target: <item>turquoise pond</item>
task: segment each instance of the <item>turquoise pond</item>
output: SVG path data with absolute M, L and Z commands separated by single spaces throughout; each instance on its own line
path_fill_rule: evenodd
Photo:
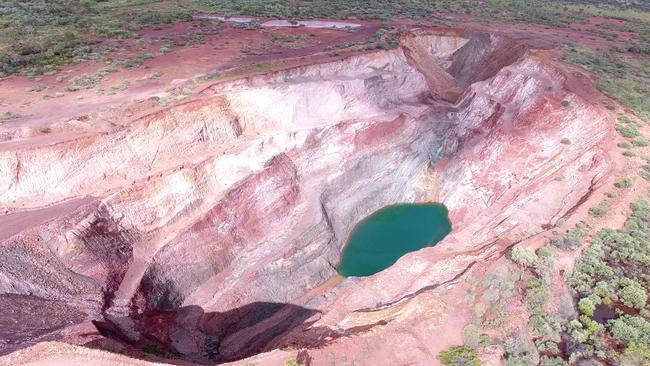
M 392 265 L 404 254 L 429 246 L 433 246 L 445 237 L 451 230 L 451 224 L 446 207 L 440 204 L 401 204 L 386 207 L 379 210 L 360 221 L 353 230 L 343 251 L 342 259 L 338 267 L 339 274 L 346 277 L 353 276 L 368 276 L 376 273 Z

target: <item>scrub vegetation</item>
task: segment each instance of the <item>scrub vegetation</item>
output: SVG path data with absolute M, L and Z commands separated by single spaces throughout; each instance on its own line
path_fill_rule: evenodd
M 145 27 L 167 24 L 181 20 L 189 20 L 194 12 L 201 9 L 200 2 L 186 2 L 192 6 L 173 1 L 138 0 L 103 1 L 99 0 L 7 0 L 0 2 L 0 77 L 23 71 L 32 74 L 54 73 L 60 65 L 80 62 L 94 57 L 107 50 L 100 43 L 103 38 L 124 38 L 133 37 L 137 31 Z
M 574 272 L 568 276 L 567 282 L 579 297 L 578 303 L 579 315 L 565 326 L 564 337 L 569 360 L 595 359 L 608 364 L 641 365 L 650 363 L 650 309 L 647 304 L 648 294 L 650 290 L 650 217 L 650 204 L 645 200 L 641 200 L 631 205 L 632 212 L 622 230 L 603 229 L 594 236 L 590 247 L 583 251 L 575 266 Z
M 650 248 L 648 244 L 650 232 L 650 204 L 645 200 L 641 200 L 631 205 L 632 212 L 621 231 L 607 228 L 600 231 L 591 238 L 591 245 L 583 251 L 576 263 L 574 271 L 567 277 L 567 283 L 577 295 L 577 303 L 578 314 L 571 318 L 564 319 L 558 329 L 561 333 L 559 338 L 565 347 L 563 354 L 557 354 L 570 363 L 598 360 L 606 364 L 637 365 L 648 364 L 650 360 L 650 309 L 647 304 L 650 287 Z M 534 335 L 541 329 L 547 329 L 541 321 L 537 320 L 530 324 Z
M 522 0 L 427 0 L 423 1 L 401 0 L 320 0 L 304 1 L 282 0 L 190 0 L 184 1 L 158 0 L 7 0 L 0 3 L 0 77 L 19 72 L 32 74 L 55 73 L 59 66 L 95 58 L 99 54 L 112 51 L 100 42 L 105 38 L 118 39 L 134 37 L 145 27 L 156 27 L 177 21 L 188 20 L 197 12 L 214 12 L 228 15 L 242 15 L 283 18 L 291 20 L 318 18 L 353 19 L 407 19 L 445 22 L 445 13 L 461 13 L 476 16 L 478 20 L 499 19 L 564 27 L 574 23 L 585 23 L 588 16 L 596 15 L 614 19 L 624 19 L 628 23 L 623 30 L 637 33 L 640 39 L 619 49 L 622 53 L 650 54 L 650 14 L 642 4 L 627 0 L 625 9 L 614 8 L 609 5 L 621 5 L 616 1 L 582 1 L 546 0 L 533 2 Z M 604 75 L 599 83 L 607 93 L 626 87 L 614 98 L 625 97 L 638 109 L 640 102 L 634 101 L 638 93 L 631 91 L 643 83 L 642 78 L 620 79 Z M 171 48 L 164 46 L 160 53 L 170 52 Z M 608 35 L 608 28 L 604 26 L 600 33 Z M 247 27 L 249 23 L 237 25 Z
M 529 315 L 528 325 L 529 334 L 514 334 L 504 339 L 505 365 L 566 365 L 599 361 L 594 364 L 641 365 L 650 364 L 650 308 L 648 304 L 648 294 L 650 287 L 650 204 L 643 199 L 631 205 L 632 212 L 621 230 L 607 228 L 600 231 L 591 238 L 591 245 L 583 251 L 576 263 L 574 271 L 567 276 L 567 283 L 576 295 L 575 305 L 578 310 L 576 314 L 571 306 L 563 308 L 561 303 L 558 312 L 549 312 L 550 304 L 557 301 L 550 290 L 550 277 L 555 251 L 548 245 L 534 251 L 516 246 L 512 251 L 509 258 L 523 270 L 522 278 L 514 284 L 523 290 L 523 300 Z M 572 245 L 559 250 L 569 250 L 576 246 Z M 550 244 L 558 243 L 554 238 Z
M 324 0 L 302 1 L 280 0 L 255 0 L 251 1 L 229 0 L 205 0 L 208 4 L 212 5 L 214 11 L 235 15 L 243 14 L 252 16 L 269 17 L 286 17 L 290 19 L 328 18 L 341 19 L 383 19 L 388 20 L 396 18 L 425 19 L 436 15 L 440 12 L 478 13 L 482 11 L 487 11 L 490 7 L 487 2 L 479 1 L 466 1 L 446 0 L 430 1 L 392 0 L 375 0 L 371 1 L 361 0 Z
M 650 122 L 650 105 L 647 101 L 647 95 L 650 95 L 650 60 L 631 58 L 625 55 L 625 51 L 596 51 L 575 47 L 569 47 L 566 54 L 560 60 L 581 66 L 597 75 L 596 85 L 601 91 L 615 99 L 628 108 L 635 114 L 646 122 Z M 621 122 L 617 127 L 617 131 L 625 137 L 638 137 L 639 133 L 635 126 Z
M 521 246 L 514 247 L 508 256 L 512 263 L 493 269 L 482 282 L 483 291 L 472 323 L 464 329 L 464 345 L 452 347 L 437 356 L 445 365 L 468 365 L 472 363 L 445 363 L 452 356 L 474 354 L 483 347 L 497 343 L 503 350 L 503 364 L 509 366 L 531 365 L 556 366 L 603 364 L 632 366 L 650 364 L 650 308 L 648 301 L 650 284 L 650 202 L 642 199 L 630 205 L 631 212 L 621 230 L 604 228 L 589 238 L 589 244 L 578 257 L 573 271 L 563 275 L 571 294 L 557 294 L 556 285 L 552 287 L 555 259 L 585 243 L 587 231 L 580 227 L 571 228 L 563 234 L 558 234 L 545 245 L 535 251 Z M 503 310 L 518 303 L 527 321 L 528 328 L 504 334 L 504 316 L 513 312 Z M 593 210 L 592 215 L 600 216 L 600 210 Z M 497 334 L 492 340 L 486 333 Z M 606 211 L 606 203 L 598 206 Z
M 443 365 L 450 366 L 476 366 L 480 365 L 480 361 L 477 356 L 474 350 L 468 347 L 462 346 L 451 346 L 448 350 L 440 352 L 438 355 L 438 358 Z

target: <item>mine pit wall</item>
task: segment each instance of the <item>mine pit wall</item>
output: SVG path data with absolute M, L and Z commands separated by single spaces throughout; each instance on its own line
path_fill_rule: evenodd
M 143 299 L 147 309 L 174 309 L 199 303 L 204 309 L 223 313 L 256 301 L 291 302 L 332 275 L 345 239 L 356 222 L 365 215 L 387 204 L 417 201 L 424 193 L 414 191 L 413 182 L 438 158 L 445 155 L 451 161 L 441 173 L 450 175 L 450 179 L 440 179 L 442 202 L 448 201 L 453 215 L 466 207 L 453 201 L 449 188 L 459 184 L 454 153 L 467 149 L 474 155 L 474 145 L 492 136 L 499 141 L 487 144 L 504 145 L 500 138 L 511 131 L 509 124 L 518 117 L 521 109 L 529 108 L 527 98 L 517 90 L 518 83 L 512 83 L 503 96 L 484 96 L 482 89 L 473 90 L 467 104 L 457 113 L 430 112 L 410 105 L 395 119 L 378 123 L 371 121 L 348 122 L 323 126 L 325 113 L 317 109 L 310 115 L 314 101 L 296 102 L 306 108 L 290 108 L 296 112 L 289 115 L 266 113 L 277 102 L 276 88 L 268 87 L 278 81 L 271 76 L 269 80 L 251 79 L 251 85 L 261 84 L 260 90 L 234 85 L 228 92 L 231 107 L 236 104 L 240 110 L 250 110 L 253 117 L 239 116 L 245 131 L 252 126 L 257 130 L 275 127 L 282 119 L 302 133 L 301 120 L 310 131 L 301 144 L 268 162 L 262 172 L 254 174 L 229 191 L 228 195 L 202 219 L 159 251 L 145 274 L 135 299 Z M 299 76 L 282 76 L 280 87 L 289 100 L 306 95 L 302 87 L 328 100 L 327 90 L 317 90 L 316 85 L 329 85 L 324 71 L 312 74 L 309 70 Z M 227 359 L 241 352 L 250 337 L 263 336 L 264 330 L 253 326 L 217 340 L 220 357 Z M 375 73 L 364 78 L 364 89 L 384 108 L 399 106 L 395 99 L 386 103 L 385 94 L 392 85 L 377 87 L 374 80 L 395 80 L 384 76 L 378 79 Z M 332 84 L 339 91 L 355 90 L 355 86 L 339 84 Z M 537 90 L 524 83 L 529 98 L 535 99 Z M 545 75 L 530 75 L 533 85 L 540 84 Z M 190 330 L 197 342 L 207 335 Z M 257 189 L 262 182 L 272 182 L 268 188 Z M 472 170 L 460 163 L 463 175 Z M 467 208 L 474 204 L 473 198 L 467 198 Z M 350 109 L 357 112 L 355 103 L 349 103 Z M 317 196 L 321 207 L 312 204 Z M 476 211 L 479 216 L 486 208 L 482 207 Z M 202 349 L 197 344 L 187 349 Z
M 1 200 L 4 210 L 36 207 L 80 194 L 107 195 L 96 209 L 81 216 L 68 216 L 59 224 L 67 230 L 49 238 L 46 245 L 58 248 L 55 256 L 37 237 L 21 234 L 5 242 L 5 248 L 14 248 L 13 241 L 20 239 L 29 250 L 21 259 L 37 263 L 2 268 L 7 277 L 6 292 L 53 298 L 56 292 L 64 297 L 90 296 L 97 306 L 87 311 L 92 314 L 102 313 L 117 324 L 127 337 L 141 337 L 135 324 L 122 318 L 133 311 L 198 304 L 207 310 L 227 310 L 256 301 L 291 302 L 332 275 L 345 237 L 358 218 L 386 204 L 415 200 L 408 183 L 427 162 L 427 140 L 416 143 L 419 153 L 410 147 L 423 130 L 417 123 L 428 107 L 420 102 L 428 92 L 424 79 L 397 50 L 349 59 L 345 65 L 334 64 L 304 68 L 267 80 L 263 77 L 233 83 L 198 100 L 136 122 L 117 132 L 1 154 L 3 191 Z M 74 274 L 73 288 L 88 286 L 84 291 L 61 291 L 55 282 L 69 273 Z M 21 271 L 31 271 L 36 276 L 20 276 Z M 351 206 L 344 208 L 340 203 L 347 200 Z M 141 307 L 140 294 L 146 295 Z
M 563 73 L 529 53 L 501 58 L 496 75 L 476 74 L 464 80 L 456 75 L 457 83 L 486 78 L 465 90 L 458 106 L 432 102 L 429 96 L 431 81 L 421 69 L 427 52 L 451 75 L 480 68 L 499 49 L 506 41 L 481 35 L 478 40 L 440 37 L 411 39 L 409 58 L 399 49 L 354 57 L 339 62 L 303 67 L 212 86 L 201 98 L 139 121 L 115 133 L 14 152 L 0 152 L 1 208 L 12 209 L 59 201 L 70 196 L 92 194 L 105 196 L 99 206 L 82 217 L 72 216 L 61 231 L 47 241 L 58 248 L 56 257 L 46 253 L 37 239 L 22 234 L 2 243 L 8 249 L 15 240 L 24 240 L 31 249 L 24 257 L 36 256 L 45 269 L 55 263 L 90 285 L 86 293 L 110 297 L 99 309 L 131 338 L 147 337 L 148 312 L 201 310 L 219 318 L 255 303 L 303 303 L 306 308 L 324 312 L 319 324 L 335 328 L 352 311 L 389 303 L 456 275 L 479 255 L 462 254 L 501 235 L 520 236 L 529 227 L 516 229 L 521 221 L 536 227 L 558 217 L 607 167 L 606 157 L 594 147 L 607 131 L 602 111 L 563 89 Z M 354 224 L 374 210 L 393 203 L 427 200 L 435 194 L 450 208 L 455 230 L 441 245 L 405 256 L 395 266 L 370 278 L 345 280 L 331 296 L 300 300 L 303 295 L 335 274 L 342 247 Z M 298 308 L 227 334 L 215 333 L 223 322 L 198 329 L 199 316 L 164 317 L 171 322 L 157 338 L 181 353 L 199 359 L 232 359 L 243 354 L 252 336 L 263 346 L 272 340 L 266 332 L 302 310 Z M 22 269 L 0 268 L 2 276 L 13 273 L 2 289 L 10 293 L 43 280 L 16 276 Z M 117 258 L 116 267 L 92 265 L 97 242 Z M 481 44 L 490 49 L 473 58 L 467 50 Z M 92 228 L 100 217 L 109 229 L 110 235 Z M 434 178 L 438 193 L 416 183 Z M 558 173 L 568 178 L 563 185 L 551 183 Z M 556 143 L 565 136 L 573 141 L 569 147 Z M 554 211 L 530 209 L 541 202 Z M 558 107 L 561 99 L 572 100 L 569 108 Z M 184 344 L 169 343 L 184 333 Z M 439 158 L 446 162 L 431 172 Z M 212 356 L 205 354 L 208 341 Z
M 543 225 L 552 224 L 562 216 L 609 173 L 610 163 L 606 152 L 597 146 L 609 132 L 612 124 L 607 113 L 599 106 L 567 90 L 565 84 L 570 76 L 548 61 L 542 61 L 532 53 L 527 53 L 521 60 L 504 68 L 491 79 L 473 84 L 466 100 L 466 105 L 448 116 L 455 126 L 460 142 L 457 150 L 439 170 L 437 180 L 441 200 L 450 210 L 454 231 L 436 246 L 405 255 L 393 266 L 373 276 L 345 281 L 338 287 L 336 299 L 314 298 L 308 306 L 330 309 L 312 327 L 323 327 L 342 330 L 371 325 L 368 319 L 390 321 L 395 315 L 389 308 L 402 305 L 439 286 L 455 281 L 473 265 L 486 259 L 500 256 L 509 245 L 537 233 Z M 285 337 L 284 342 L 294 342 L 301 335 Z M 561 100 L 570 100 L 570 107 L 560 107 Z M 559 144 L 562 138 L 571 139 L 571 145 Z M 427 308 L 422 303 L 418 308 Z

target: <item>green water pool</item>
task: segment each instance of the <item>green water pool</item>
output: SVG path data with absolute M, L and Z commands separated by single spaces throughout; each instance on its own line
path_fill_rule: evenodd
M 451 230 L 451 224 L 446 207 L 440 204 L 400 204 L 382 208 L 359 222 L 353 230 L 343 251 L 342 259 L 338 267 L 339 274 L 346 277 L 351 276 L 368 276 L 376 273 L 392 265 L 404 254 L 429 246 L 433 246 L 445 237 Z

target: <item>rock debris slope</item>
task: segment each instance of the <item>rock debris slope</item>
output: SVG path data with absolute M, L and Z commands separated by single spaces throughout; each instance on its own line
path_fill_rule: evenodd
M 237 360 L 278 348 L 320 348 L 315 354 L 351 343 L 362 345 L 373 337 L 402 334 L 400 347 L 412 347 L 408 355 L 392 355 L 396 362 L 423 362 L 434 357 L 417 345 L 420 336 L 440 327 L 453 311 L 428 291 L 445 282 L 458 280 L 468 268 L 491 257 L 543 225 L 561 218 L 607 174 L 610 160 L 597 146 L 609 131 L 605 112 L 586 99 L 584 90 L 574 90 L 584 76 L 566 72 L 546 55 L 502 36 L 477 33 L 440 36 L 417 31 L 404 37 L 399 48 L 212 85 L 192 100 L 138 120 L 118 123 L 112 132 L 86 135 L 46 145 L 0 145 L 0 235 L 0 300 L 8 315 L 0 338 L 0 352 L 7 353 L 47 339 L 84 343 L 72 330 L 93 320 L 101 334 L 124 345 L 122 350 L 150 344 L 190 361 L 213 362 Z M 357 221 L 374 210 L 395 202 L 441 201 L 449 208 L 454 230 L 441 244 L 406 255 L 390 268 L 371 277 L 332 281 L 346 238 Z M 30 307 L 39 308 L 41 324 L 30 322 Z M 569 146 L 558 143 L 564 137 L 573 141 Z

